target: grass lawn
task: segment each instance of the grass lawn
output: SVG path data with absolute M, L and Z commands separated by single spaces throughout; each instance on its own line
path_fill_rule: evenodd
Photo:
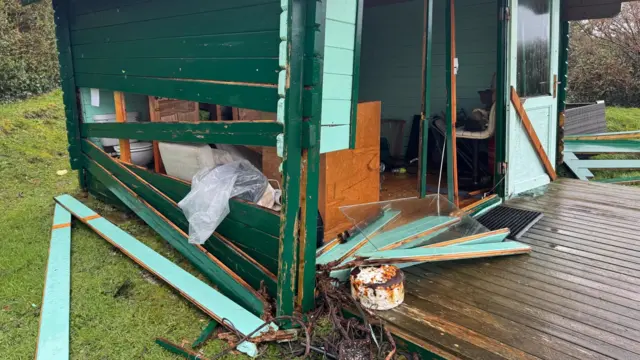
M 606 115 L 607 131 L 612 132 L 629 131 L 640 130 L 640 108 L 631 108 L 609 107 L 606 110 Z M 593 170 L 594 177 L 593 180 L 618 178 L 621 177 L 631 177 L 640 176 L 640 170 L 633 171 L 623 170 Z M 605 154 L 594 157 L 594 159 L 640 159 L 640 155 Z
M 0 106 L 0 249 L 0 359 L 34 359 L 45 270 L 47 259 L 54 202 L 52 197 L 64 193 L 80 196 L 76 172 L 70 170 L 67 156 L 65 122 L 60 91 L 22 102 Z M 193 341 L 208 322 L 208 318 L 179 295 L 158 281 L 82 224 L 74 223 L 72 236 L 71 359 L 179 359 L 154 344 L 155 337 L 162 336 L 179 343 L 182 339 Z M 86 199 L 87 204 L 165 256 L 170 258 L 189 271 L 193 271 L 184 260 L 142 222 L 90 199 Z M 225 345 L 217 340 L 208 342 L 204 353 L 210 356 L 217 354 Z M 276 349 L 270 348 L 268 357 L 277 358 Z M 65 175 L 58 175 L 57 170 L 69 170 Z M 129 285 L 118 291 L 125 282 Z

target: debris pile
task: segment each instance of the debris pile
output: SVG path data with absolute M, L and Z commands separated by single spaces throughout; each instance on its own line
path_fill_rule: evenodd
M 340 210 L 355 224 L 348 237 L 342 236 L 326 244 L 316 252 L 316 264 L 331 270 L 330 275 L 340 281 L 346 281 L 354 268 L 369 266 L 393 265 L 403 268 L 426 262 L 457 260 L 482 257 L 501 256 L 527 253 L 531 251 L 530 246 L 514 241 L 505 241 L 511 232 L 506 228 L 491 231 L 469 215 L 474 209 L 460 210 L 440 195 L 430 195 L 423 199 L 414 198 L 345 207 Z M 474 215 L 478 216 L 491 209 L 486 208 Z

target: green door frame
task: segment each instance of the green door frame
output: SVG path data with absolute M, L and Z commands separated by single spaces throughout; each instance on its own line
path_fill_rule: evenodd
M 506 109 L 508 89 L 507 74 L 507 64 L 509 44 L 508 38 L 509 20 L 509 5 L 508 0 L 498 0 L 497 5 L 498 20 L 497 37 L 497 60 L 495 118 L 496 126 L 494 138 L 495 142 L 494 187 L 497 195 L 504 198 L 506 194 L 505 180 L 507 168 L 506 159 Z
M 427 177 L 428 155 L 429 122 L 431 110 L 431 76 L 432 72 L 431 68 L 432 62 L 432 41 L 433 35 L 432 31 L 433 15 L 433 0 L 424 0 L 424 25 L 425 29 L 423 41 L 423 79 L 421 124 L 420 129 L 421 133 L 420 142 L 420 172 L 419 187 L 420 197 L 423 198 L 427 195 Z

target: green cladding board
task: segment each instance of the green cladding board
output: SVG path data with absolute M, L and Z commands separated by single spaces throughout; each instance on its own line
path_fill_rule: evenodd
M 160 278 L 189 299 L 207 314 L 220 322 L 230 323 L 242 335 L 248 335 L 265 322 L 213 288 L 153 250 L 129 234 L 96 213 L 74 198 L 69 195 L 56 196 L 56 201 L 78 218 L 94 217 L 93 219 L 85 220 L 86 224 L 98 233 L 110 243 L 125 253 L 134 261 Z M 256 345 L 249 342 L 245 342 L 239 345 L 238 349 L 252 356 L 257 354 Z M 271 324 L 264 327 L 253 336 L 257 336 L 271 330 L 277 330 L 277 325 Z
M 221 1 L 189 0 L 178 2 L 169 0 L 96 2 L 88 0 L 71 1 L 70 19 L 70 40 L 77 86 L 113 90 L 247 108 L 275 112 L 277 100 L 279 26 L 280 4 L 278 0 L 225 0 Z
M 71 214 L 59 205 L 55 205 L 53 224 L 45 281 L 43 300 L 40 315 L 40 325 L 35 360 L 60 360 L 69 359 L 69 334 L 70 324 L 69 320 L 70 302 L 71 250 Z
M 357 99 L 353 99 L 353 87 L 358 84 L 354 79 L 354 64 L 356 52 L 356 27 L 358 11 L 358 0 L 326 0 L 326 6 L 324 32 L 325 37 L 324 42 L 323 78 L 321 127 L 321 141 L 320 152 L 324 153 L 349 148 L 351 128 L 350 124 L 355 121 L 351 107 L 357 105 Z

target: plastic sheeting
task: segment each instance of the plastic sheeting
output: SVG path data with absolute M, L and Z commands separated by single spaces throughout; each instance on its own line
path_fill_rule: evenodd
M 192 180 L 191 190 L 184 199 L 179 202 L 179 206 L 185 215 L 189 223 L 189 243 L 202 244 L 210 237 L 221 222 L 229 213 L 229 199 L 234 197 L 256 203 L 261 199 L 267 188 L 268 182 L 266 177 L 248 161 L 241 160 L 211 168 L 204 169 L 195 174 Z

